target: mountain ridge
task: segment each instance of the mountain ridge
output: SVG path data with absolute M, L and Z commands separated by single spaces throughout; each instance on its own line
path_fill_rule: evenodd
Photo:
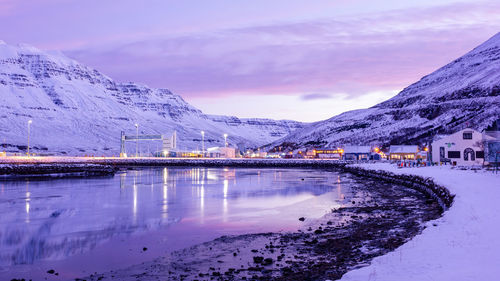
M 94 154 L 117 155 L 120 145 L 120 131 L 124 129 L 129 134 L 135 134 L 135 123 L 139 124 L 140 133 L 149 134 L 171 134 L 176 130 L 180 149 L 201 149 L 201 130 L 205 131 L 205 147 L 223 145 L 223 133 L 229 134 L 228 143 L 245 147 L 256 147 L 284 136 L 296 129 L 303 127 L 305 123 L 289 120 L 276 120 L 261 118 L 239 118 L 234 116 L 208 115 L 186 102 L 181 96 L 174 94 L 167 89 L 156 89 L 132 82 L 120 83 L 94 69 L 81 64 L 59 52 L 45 52 L 28 45 L 12 46 L 2 43 L 0 49 L 0 142 L 5 150 L 12 152 L 24 152 L 27 144 L 27 121 L 32 118 L 31 133 L 31 143 L 33 151 L 60 154 Z M 158 143 L 152 147 L 147 150 L 157 150 Z
M 471 127 L 482 131 L 500 116 L 500 32 L 466 54 L 431 73 L 405 88 L 395 96 L 370 108 L 345 112 L 325 120 L 310 124 L 281 139 L 263 147 L 269 149 L 280 147 L 284 149 L 294 149 L 304 147 L 355 145 L 368 145 L 387 146 L 391 144 L 425 144 L 430 142 L 435 135 L 453 133 L 465 127 Z

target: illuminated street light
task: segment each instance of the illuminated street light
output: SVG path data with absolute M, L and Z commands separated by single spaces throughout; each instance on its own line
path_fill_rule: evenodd
M 28 123 L 28 140 L 27 151 L 27 155 L 30 156 L 30 128 L 32 121 L 33 120 L 29 120 Z
M 205 132 L 203 131 L 201 131 L 202 139 L 202 151 L 203 157 L 205 156 L 204 149 L 205 151 L 204 146 L 204 138 Z
M 136 157 L 138 157 L 138 130 L 139 124 L 137 123 L 135 124 L 136 130 Z
M 228 134 L 224 134 L 225 143 L 224 141 L 225 147 L 227 147 L 227 138 Z

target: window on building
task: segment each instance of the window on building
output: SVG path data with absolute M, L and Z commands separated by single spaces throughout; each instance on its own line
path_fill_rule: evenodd
M 448 151 L 448 158 L 461 158 L 460 153 L 461 155 L 460 151 Z
M 472 139 L 472 132 L 464 132 L 463 135 L 463 139 Z
M 476 151 L 476 158 L 480 158 L 483 159 L 484 157 L 484 151 Z

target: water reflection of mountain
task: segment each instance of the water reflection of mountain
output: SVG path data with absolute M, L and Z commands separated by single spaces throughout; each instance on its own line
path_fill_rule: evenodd
M 100 179 L 79 179 L 32 182 L 11 182 L 2 184 L 0 194 L 0 265 L 32 263 L 41 259 L 62 259 L 68 256 L 88 251 L 114 237 L 142 233 L 164 228 L 173 223 L 192 218 L 203 220 L 208 216 L 215 217 L 220 216 L 226 219 L 231 212 L 231 201 L 248 199 L 250 203 L 259 198 L 280 196 L 286 200 L 305 193 L 316 196 L 334 191 L 338 199 L 344 198 L 343 193 L 348 190 L 349 178 L 342 177 L 346 182 L 342 187 L 339 174 L 315 170 L 287 169 L 190 168 L 175 167 L 177 168 L 155 168 L 126 171 L 112 178 Z M 254 208 L 264 208 L 256 203 Z

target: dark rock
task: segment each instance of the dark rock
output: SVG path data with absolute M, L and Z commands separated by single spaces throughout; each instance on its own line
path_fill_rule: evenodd
M 265 266 L 267 265 L 271 265 L 273 263 L 273 259 L 271 258 L 265 258 L 262 262 L 261 264 Z
M 253 259 L 254 263 L 262 263 L 262 262 L 264 259 L 264 257 L 260 256 L 254 256 Z

